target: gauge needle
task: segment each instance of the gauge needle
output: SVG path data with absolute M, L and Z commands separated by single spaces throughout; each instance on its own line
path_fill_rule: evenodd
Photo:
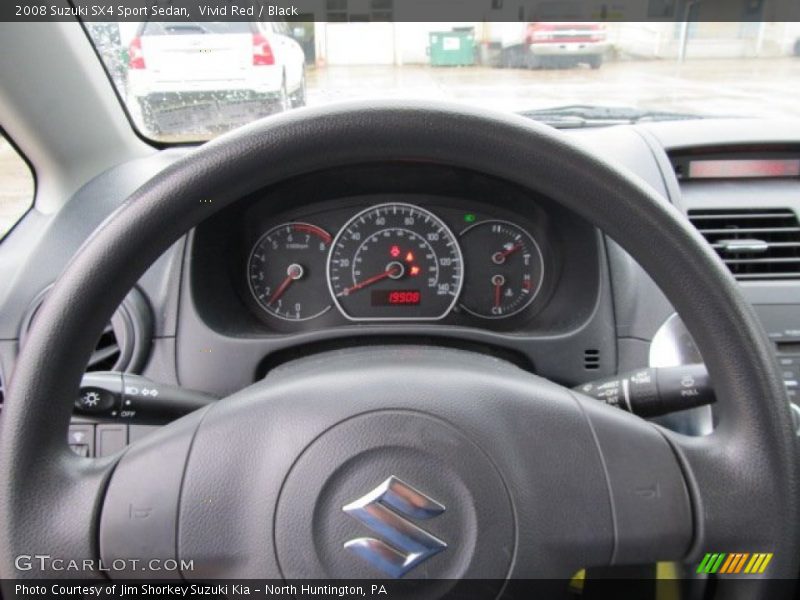
M 505 278 L 499 274 L 492 277 L 491 281 L 494 286 L 494 308 L 500 308 L 502 300 L 502 288 L 505 282 Z
M 374 276 L 373 276 L 342 291 L 340 295 L 348 295 L 353 292 L 380 281 L 389 277 L 393 277 L 401 272 L 402 267 L 396 264 L 393 264 L 383 272 Z
M 291 264 L 287 269 L 287 276 L 277 288 L 267 303 L 268 306 L 277 301 L 286 291 L 293 281 L 300 279 L 304 275 L 304 270 L 302 266 L 298 264 Z
M 278 287 L 275 291 L 272 296 L 267 303 L 267 305 L 270 305 L 278 300 L 283 294 L 290 285 L 295 279 L 295 278 L 291 276 L 287 276 Z
M 511 247 L 504 250 L 499 253 L 501 256 L 505 257 L 522 248 L 522 244 L 521 243 L 517 243 L 512 246 Z
M 504 261 L 506 257 L 515 252 L 523 247 L 523 243 L 517 243 L 501 251 L 499 251 L 492 255 L 492 259 L 496 264 L 500 264 Z

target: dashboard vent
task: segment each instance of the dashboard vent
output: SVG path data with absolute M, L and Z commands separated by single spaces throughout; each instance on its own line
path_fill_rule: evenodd
M 599 351 L 595 349 L 586 349 L 584 352 L 584 368 L 587 370 L 595 370 L 599 369 L 600 355 Z
M 689 211 L 689 219 L 715 250 L 738 280 L 761 280 L 800 279 L 800 222 L 792 209 L 704 209 Z
M 91 356 L 86 369 L 87 372 L 98 371 L 124 370 L 125 365 L 120 364 L 123 353 L 114 327 L 113 322 L 109 322 L 103 332 Z M 120 365 L 124 369 L 119 369 Z
M 99 371 L 117 371 L 137 373 L 141 371 L 148 357 L 150 349 L 152 325 L 152 316 L 147 302 L 141 293 L 135 287 L 125 299 L 106 326 L 93 351 L 86 368 L 86 372 Z M 35 299 L 23 323 L 20 342 L 24 344 L 26 335 L 50 288 L 48 287 Z

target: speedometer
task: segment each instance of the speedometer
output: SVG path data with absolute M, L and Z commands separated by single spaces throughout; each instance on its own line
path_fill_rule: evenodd
M 435 215 L 417 206 L 401 203 L 388 203 L 372 207 L 358 214 L 345 224 L 333 242 L 328 262 L 328 281 L 333 299 L 343 314 L 351 320 L 438 320 L 447 315 L 457 300 L 462 286 L 463 261 L 458 243 L 449 228 Z

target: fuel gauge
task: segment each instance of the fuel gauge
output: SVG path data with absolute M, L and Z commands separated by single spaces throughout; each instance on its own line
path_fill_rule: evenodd
M 460 243 L 464 259 L 465 276 L 460 305 L 469 312 L 480 317 L 499 319 L 517 314 L 529 306 L 541 288 L 543 273 L 543 258 L 538 244 L 526 230 L 510 222 L 498 220 L 490 220 L 474 224 L 463 231 L 460 237 Z

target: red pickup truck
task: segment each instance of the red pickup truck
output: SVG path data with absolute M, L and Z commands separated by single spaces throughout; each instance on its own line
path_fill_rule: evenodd
M 501 66 L 512 68 L 531 68 L 566 67 L 584 63 L 595 69 L 601 66 L 608 46 L 604 24 L 595 22 L 532 22 L 523 24 L 523 28 L 516 27 L 503 33 L 500 42 L 501 46 L 500 61 Z

